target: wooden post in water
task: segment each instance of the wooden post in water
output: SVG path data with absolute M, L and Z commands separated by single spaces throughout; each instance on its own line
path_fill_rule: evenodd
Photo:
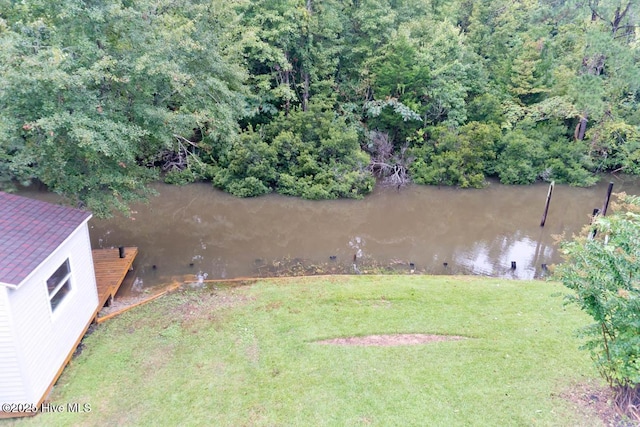
M 542 218 L 540 225 L 542 227 L 544 227 L 546 220 L 553 189 L 555 183 L 556 182 L 552 181 L 549 186 L 544 212 Z
M 598 208 L 594 208 L 592 214 L 592 216 L 590 224 L 593 224 L 595 221 L 600 212 L 600 209 Z M 594 239 L 597 233 L 597 229 L 598 228 L 594 227 L 589 235 L 589 239 Z
M 611 195 L 614 183 L 612 182 L 610 182 L 608 186 L 607 193 L 604 205 L 602 211 L 602 216 L 606 216 L 607 211 L 610 200 Z

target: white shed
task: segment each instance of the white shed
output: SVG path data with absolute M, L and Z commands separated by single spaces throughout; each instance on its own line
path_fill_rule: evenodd
M 18 409 L 21 404 L 40 405 L 49 393 L 95 316 L 98 305 L 98 296 L 87 222 L 92 216 L 88 212 L 0 192 L 0 404 L 16 404 L 3 405 L 3 409 Z M 0 418 L 19 415 L 4 412 L 0 412 Z

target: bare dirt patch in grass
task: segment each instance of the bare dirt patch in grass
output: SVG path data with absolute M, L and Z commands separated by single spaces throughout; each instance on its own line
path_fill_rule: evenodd
M 463 340 L 466 337 L 449 335 L 419 334 L 388 334 L 384 335 L 373 335 L 354 337 L 346 337 L 323 340 L 316 342 L 321 344 L 363 346 L 391 346 L 414 345 L 425 344 L 434 342 L 451 341 Z
M 575 384 L 571 389 L 561 394 L 560 397 L 569 401 L 574 405 L 576 411 L 589 418 L 596 418 L 601 420 L 604 426 L 609 427 L 633 427 L 638 425 L 630 420 L 624 419 L 614 407 L 613 402 L 614 398 L 612 390 L 606 386 L 596 384 L 592 382 Z

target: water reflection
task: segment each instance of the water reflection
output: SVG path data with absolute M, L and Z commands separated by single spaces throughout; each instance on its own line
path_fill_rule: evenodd
M 470 274 L 522 278 L 537 278 L 545 276 L 547 272 L 544 266 L 552 260 L 556 260 L 553 246 L 543 241 L 544 233 L 541 232 L 538 240 L 533 240 L 528 236 L 519 231 L 510 236 L 501 236 L 490 242 L 474 242 L 468 250 L 463 250 L 455 255 L 455 262 L 461 266 L 465 272 Z M 503 262 L 495 262 L 499 259 Z

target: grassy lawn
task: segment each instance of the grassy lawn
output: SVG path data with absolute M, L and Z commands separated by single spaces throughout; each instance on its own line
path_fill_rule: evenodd
M 182 290 L 126 313 L 101 325 L 84 340 L 84 351 L 69 364 L 50 398 L 55 404 L 90 403 L 90 413 L 41 414 L 31 419 L 8 422 L 17 425 L 97 425 L 334 426 L 367 425 L 390 426 L 577 426 L 601 425 L 598 419 L 586 419 L 558 395 L 571 389 L 571 385 L 597 376 L 586 353 L 579 350 L 574 331 L 588 320 L 574 308 L 563 306 L 560 284 L 471 277 L 423 276 L 341 276 L 329 278 L 298 278 L 261 281 L 249 286 Z M 315 342 L 327 338 L 396 333 L 460 334 L 468 339 L 411 346 L 377 347 L 324 345 Z

